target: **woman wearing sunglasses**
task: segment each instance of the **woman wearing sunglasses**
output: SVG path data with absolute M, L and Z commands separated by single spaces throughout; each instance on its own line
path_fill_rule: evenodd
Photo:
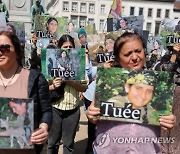
M 43 145 L 46 141 L 48 136 L 48 131 L 51 125 L 52 117 L 52 110 L 50 101 L 49 97 L 48 84 L 43 75 L 39 73 L 34 70 L 28 70 L 22 67 L 22 60 L 24 56 L 24 52 L 22 50 L 17 36 L 12 33 L 1 31 L 0 34 L 0 97 L 26 98 L 34 98 L 34 132 L 32 132 L 30 140 L 32 144 L 35 144 L 35 148 L 36 154 L 38 154 L 41 152 Z M 18 154 L 22 152 L 18 151 Z M 21 153 L 26 153 L 25 151 Z

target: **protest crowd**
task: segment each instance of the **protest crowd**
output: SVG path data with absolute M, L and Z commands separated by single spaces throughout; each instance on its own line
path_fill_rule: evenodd
M 164 19 L 162 23 L 161 33 L 157 36 L 148 36 L 144 34 L 148 32 L 143 29 L 143 16 L 131 17 L 122 17 L 120 14 L 120 9 L 110 10 L 112 18 L 107 23 L 107 29 L 102 33 L 98 33 L 94 27 L 89 25 L 84 27 L 75 27 L 72 21 L 68 22 L 65 18 L 52 16 L 46 12 L 39 0 L 36 0 L 30 11 L 31 21 L 31 36 L 25 36 L 25 29 L 23 23 L 9 21 L 9 13 L 4 3 L 0 0 L 0 14 L 2 13 L 4 17 L 2 20 L 6 25 L 4 29 L 0 29 L 0 99 L 2 103 L 0 105 L 1 112 L 0 117 L 0 154 L 16 152 L 19 154 L 40 154 L 45 147 L 48 154 L 58 154 L 60 146 L 62 146 L 63 154 L 76 154 L 74 147 L 76 134 L 80 120 L 80 115 L 85 114 L 87 118 L 87 144 L 84 148 L 85 154 L 180 154 L 180 112 L 180 40 L 179 20 Z M 167 21 L 174 25 L 174 29 L 168 29 Z M 84 110 L 82 114 L 80 108 L 82 105 Z

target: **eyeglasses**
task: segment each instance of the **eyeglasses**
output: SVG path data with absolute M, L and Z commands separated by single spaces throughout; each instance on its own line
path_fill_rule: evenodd
M 8 54 L 10 51 L 10 47 L 12 47 L 8 44 L 3 44 L 1 45 L 0 46 L 0 52 L 3 54 Z

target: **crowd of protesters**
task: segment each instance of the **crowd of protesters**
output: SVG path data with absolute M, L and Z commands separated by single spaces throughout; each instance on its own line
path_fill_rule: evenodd
M 51 82 L 46 80 L 44 76 L 41 72 L 41 54 L 36 47 L 37 39 L 35 34 L 32 35 L 31 58 L 29 62 L 30 66 L 28 69 L 24 67 L 24 52 L 15 30 L 12 25 L 7 23 L 8 31 L 0 31 L 0 97 L 27 98 L 34 98 L 34 130 L 31 134 L 30 143 L 35 145 L 34 152 L 40 154 L 43 148 L 43 144 L 47 144 L 47 150 L 48 154 L 58 154 L 59 146 L 63 144 L 63 154 L 72 154 L 74 151 L 74 141 L 80 117 L 80 98 L 84 101 L 86 113 L 81 113 L 87 115 L 88 123 L 88 138 L 87 147 L 84 147 L 87 154 L 106 154 L 111 153 L 115 154 L 120 153 L 124 154 L 128 153 L 145 154 L 159 154 L 166 153 L 175 148 L 179 148 L 178 139 L 175 134 L 180 128 L 178 121 L 179 117 L 178 110 L 179 112 L 180 82 L 180 44 L 174 45 L 169 55 L 163 54 L 161 60 L 157 53 L 160 47 L 156 47 L 151 53 L 150 60 L 146 66 L 146 47 L 143 38 L 137 32 L 126 32 L 116 38 L 106 36 L 105 43 L 105 54 L 114 54 L 114 59 L 106 62 L 100 67 L 117 67 L 135 70 L 143 70 L 148 68 L 160 71 L 168 71 L 176 73 L 174 94 L 173 111 L 171 115 L 159 117 L 160 126 L 153 126 L 140 124 L 108 121 L 99 121 L 96 116 L 100 114 L 100 109 L 94 106 L 95 101 L 94 97 L 95 93 L 96 77 L 97 67 L 92 66 L 92 62 L 90 58 L 86 31 L 83 27 L 78 30 L 77 35 L 79 40 L 80 48 L 85 49 L 86 70 L 88 81 L 85 85 L 79 81 L 64 80 L 60 77 L 54 78 Z M 59 38 L 56 30 L 58 23 L 57 19 L 51 17 L 47 22 L 47 32 L 50 28 L 54 29 L 48 33 L 53 35 L 51 44 L 54 44 L 58 49 L 63 49 L 61 56 L 65 55 L 67 57 L 68 50 L 75 49 L 75 39 L 70 34 L 71 29 Z M 172 143 L 168 145 L 157 143 L 135 143 L 131 144 L 127 143 L 117 144 L 107 140 L 117 137 L 117 133 L 129 138 L 134 137 L 150 138 L 157 137 L 175 137 L 176 146 Z M 69 59 L 59 59 L 59 65 L 65 65 Z M 160 61 L 155 69 L 152 58 L 156 55 L 156 61 Z M 52 93 L 58 94 L 58 99 L 53 99 Z M 129 92 L 133 87 L 134 83 L 129 86 Z

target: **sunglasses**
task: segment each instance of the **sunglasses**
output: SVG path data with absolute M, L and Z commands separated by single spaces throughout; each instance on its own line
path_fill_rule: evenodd
M 8 54 L 10 51 L 10 47 L 12 47 L 8 44 L 3 44 L 1 45 L 0 46 L 0 52 L 3 54 Z

